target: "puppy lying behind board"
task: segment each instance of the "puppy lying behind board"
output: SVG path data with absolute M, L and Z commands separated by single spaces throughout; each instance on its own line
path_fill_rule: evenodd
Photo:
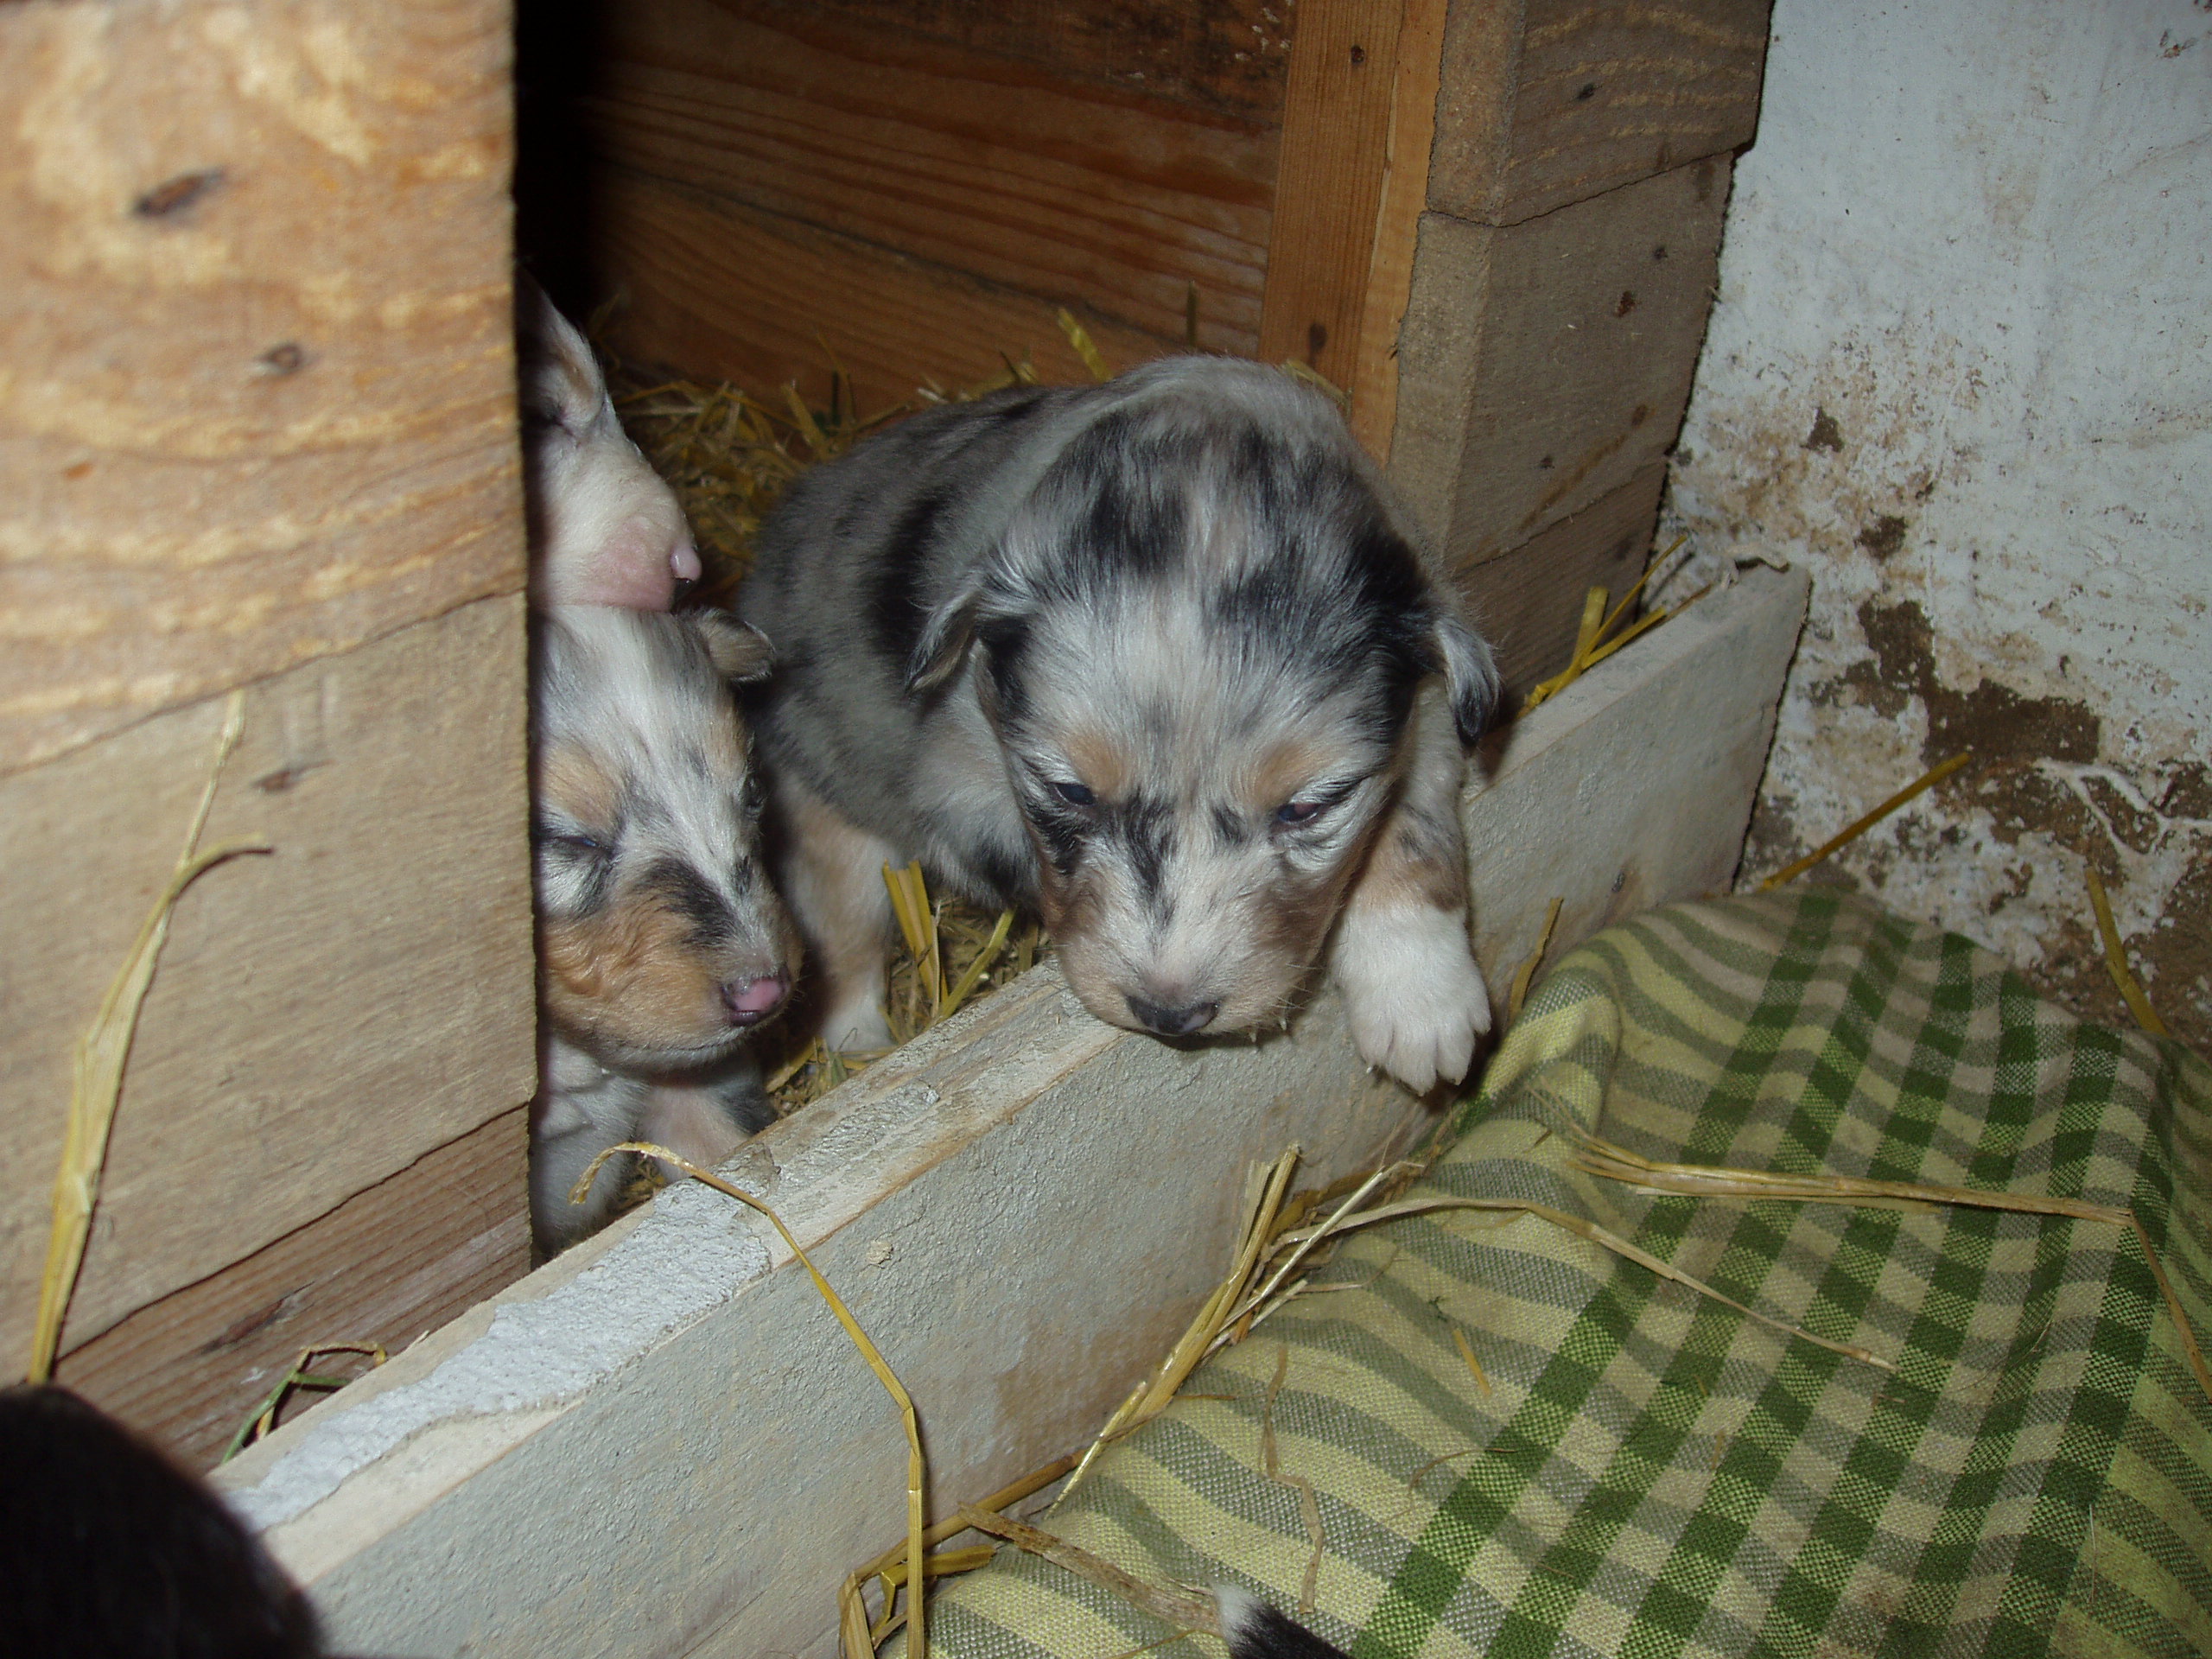
M 728 683 L 765 673 L 768 654 L 760 637 L 720 612 L 680 616 L 571 606 L 545 613 L 533 639 L 533 832 L 541 1008 L 541 1090 L 532 1111 L 531 1183 L 534 1222 L 541 1249 L 560 1249 L 601 1224 L 621 1182 L 623 1166 L 611 1161 L 581 1207 L 567 1202 L 569 1188 L 600 1151 L 627 1139 L 653 1140 L 704 1166 L 718 1163 L 773 1117 L 745 1039 L 782 1005 L 791 984 L 798 942 L 762 866 L 759 795 Z
M 702 568 L 677 498 L 622 430 L 590 346 L 531 277 L 517 273 L 516 300 L 519 391 L 524 438 L 525 500 L 531 552 L 531 594 L 538 605 L 595 604 L 664 611 L 671 607 L 678 583 L 698 579 Z
M 533 1230 L 543 1253 L 572 1243 L 605 1221 L 627 1168 L 610 1160 L 581 1206 L 568 1202 L 569 1190 L 601 1151 L 626 1140 L 653 1140 L 704 1166 L 720 1162 L 773 1116 L 745 1039 L 783 1005 L 795 969 L 797 936 L 762 868 L 759 788 L 730 686 L 768 671 L 767 642 L 724 612 L 664 614 L 690 543 L 672 493 L 620 433 L 589 347 L 539 294 L 522 338 L 525 402 L 567 413 L 526 426 L 526 469 L 533 529 L 532 806 L 541 1017 L 540 1089 L 531 1116 Z M 556 602 L 563 596 L 627 597 L 632 605 Z
M 1279 1020 L 1324 947 L 1363 1056 L 1417 1089 L 1464 1075 L 1490 1013 L 1469 944 L 1459 801 L 1465 757 L 1497 694 L 1490 651 L 1460 619 L 1416 551 L 1416 540 L 1329 402 L 1270 368 L 1223 359 L 1159 361 L 1093 389 L 1022 388 L 925 412 L 800 478 L 764 529 L 739 609 L 772 640 L 779 666 L 754 707 L 791 847 L 784 887 L 825 977 L 826 1039 L 855 1048 L 887 1041 L 880 1002 L 888 918 L 880 866 L 916 856 L 971 898 L 1041 912 L 1073 989 L 1102 1020 L 1168 1036 L 1242 1031 Z

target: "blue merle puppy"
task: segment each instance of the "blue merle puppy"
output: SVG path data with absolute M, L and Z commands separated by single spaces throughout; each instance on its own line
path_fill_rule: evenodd
M 1497 695 L 1491 658 L 1423 560 L 1416 537 L 1328 400 L 1273 369 L 1224 359 L 1163 359 L 1093 388 L 1021 388 L 923 413 L 801 477 L 765 527 L 739 612 L 771 639 L 779 664 L 750 711 L 772 774 L 787 847 L 781 882 L 823 976 L 826 1039 L 850 1049 L 888 1042 L 881 1001 L 890 918 L 880 867 L 912 858 L 976 901 L 1040 914 L 1076 994 L 1103 1021 L 1168 1037 L 1242 1032 L 1279 1022 L 1325 950 L 1363 1056 L 1417 1090 L 1463 1076 L 1491 1015 L 1469 940 L 1459 800 L 1465 756 Z
M 784 1005 L 798 961 L 796 933 L 765 872 L 753 750 L 731 688 L 769 671 L 768 642 L 724 612 L 666 613 L 678 584 L 699 570 L 675 493 L 622 435 L 589 346 L 539 292 L 520 289 L 519 359 L 532 560 L 532 810 L 540 1000 L 540 1085 L 531 1116 L 531 1197 L 537 1244 L 546 1255 L 577 1240 L 607 1219 L 629 1166 L 610 1160 L 581 1205 L 568 1202 L 569 1189 L 600 1152 L 629 1139 L 656 1141 L 705 1166 L 719 1162 L 774 1116 L 746 1040 Z

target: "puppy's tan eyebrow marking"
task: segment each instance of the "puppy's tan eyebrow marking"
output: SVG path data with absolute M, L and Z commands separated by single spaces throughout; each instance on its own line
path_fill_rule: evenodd
M 541 798 L 567 812 L 586 825 L 611 828 L 617 819 L 620 794 L 620 782 L 587 749 L 574 744 L 563 744 L 545 756 L 541 767 L 537 792 Z
M 1095 729 L 1081 729 L 1069 734 L 1061 743 L 1064 750 L 1081 780 L 1101 797 L 1120 797 L 1128 787 L 1134 771 L 1128 751 L 1110 736 Z
M 1247 774 L 1239 792 L 1255 813 L 1272 813 L 1320 773 L 1337 756 L 1306 741 L 1295 739 L 1280 741 L 1263 751 Z

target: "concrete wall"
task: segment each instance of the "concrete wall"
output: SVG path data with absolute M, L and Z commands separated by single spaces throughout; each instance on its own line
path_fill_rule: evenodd
M 2205 648 L 2212 582 L 2212 8 L 2203 0 L 1777 1 L 1758 137 L 1737 168 L 1713 320 L 1673 477 L 1673 512 L 1708 553 L 1778 556 L 1810 569 L 1816 587 L 1743 874 L 1750 880 L 1818 842 L 1942 757 L 1970 746 L 1992 763 L 1941 788 L 1834 861 L 1836 876 L 1995 946 L 2065 1000 L 2108 1020 L 2126 1017 L 2099 963 L 2082 869 L 2093 861 L 2108 884 L 2138 970 L 2177 1033 L 2212 1046 L 2212 657 Z

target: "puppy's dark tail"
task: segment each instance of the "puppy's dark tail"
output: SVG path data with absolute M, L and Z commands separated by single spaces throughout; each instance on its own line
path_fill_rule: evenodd
M 1343 1652 L 1257 1596 L 1234 1586 L 1220 1585 L 1215 1587 L 1223 1637 L 1233 1659 L 1348 1659 Z

